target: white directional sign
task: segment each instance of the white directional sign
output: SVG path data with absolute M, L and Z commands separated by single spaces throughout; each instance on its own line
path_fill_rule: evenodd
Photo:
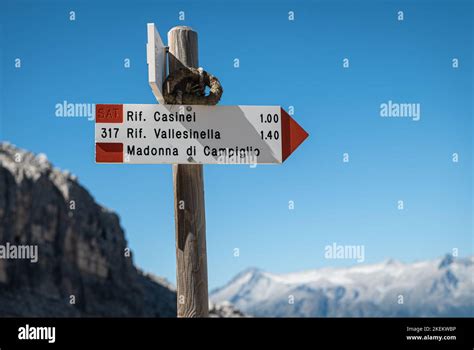
M 147 23 L 147 53 L 148 75 L 149 84 L 157 100 L 162 104 L 164 103 L 162 88 L 166 75 L 166 48 L 158 32 L 153 23 Z
M 189 106 L 148 104 L 97 104 L 96 111 L 95 140 L 96 144 L 96 163 L 114 163 L 157 164 L 162 163 L 185 164 L 258 164 L 282 163 L 304 140 L 308 135 L 280 106 L 209 106 L 195 105 Z

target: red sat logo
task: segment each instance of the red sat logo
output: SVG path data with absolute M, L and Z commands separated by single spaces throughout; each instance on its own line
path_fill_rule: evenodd
M 123 123 L 123 104 L 96 104 L 96 123 Z

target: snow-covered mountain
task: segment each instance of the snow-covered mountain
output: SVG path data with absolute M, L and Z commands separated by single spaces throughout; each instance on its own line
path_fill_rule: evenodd
M 257 316 L 327 316 L 331 317 L 344 316 L 365 316 L 369 317 L 386 316 L 474 316 L 474 257 L 462 258 L 454 258 L 449 254 L 443 258 L 406 264 L 391 259 L 378 264 L 353 266 L 348 268 L 326 268 L 290 274 L 274 274 L 251 268 L 240 273 L 226 285 L 212 292 L 210 299 L 214 302 L 228 301 L 247 314 Z

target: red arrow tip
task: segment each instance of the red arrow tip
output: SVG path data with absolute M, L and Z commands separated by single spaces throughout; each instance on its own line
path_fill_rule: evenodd
M 308 134 L 286 111 L 281 108 L 281 113 L 282 145 L 282 162 L 286 160 L 299 146 L 308 136 Z

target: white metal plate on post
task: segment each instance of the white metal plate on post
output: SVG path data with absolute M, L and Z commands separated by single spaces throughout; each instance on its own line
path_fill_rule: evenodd
M 308 135 L 280 106 L 197 106 L 138 104 L 108 105 L 96 105 L 96 125 L 95 129 L 96 161 L 102 163 L 171 164 L 268 164 L 282 163 Z
M 147 23 L 147 53 L 148 75 L 149 83 L 154 95 L 160 104 L 164 104 L 164 100 L 162 91 L 163 83 L 166 78 L 166 52 L 167 50 L 154 24 L 155 23 Z

